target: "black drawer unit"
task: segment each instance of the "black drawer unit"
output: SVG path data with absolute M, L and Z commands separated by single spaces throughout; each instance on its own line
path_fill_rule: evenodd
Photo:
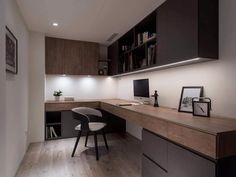
M 142 133 L 142 148 L 143 154 L 145 154 L 147 156 L 162 167 L 163 169 L 167 170 L 167 148 L 168 142 L 165 140 L 146 130 L 145 129 Z
M 142 135 L 142 146 L 143 150 L 142 165 L 142 177 L 236 177 L 236 156 L 219 159 L 210 159 L 189 149 L 161 137 L 143 128 Z
M 143 155 L 142 158 L 142 177 L 167 177 L 167 172 L 160 168 L 158 165 L 154 163 L 149 159 Z
M 216 165 L 215 163 L 194 153 L 172 143 L 168 143 L 168 177 L 215 177 Z

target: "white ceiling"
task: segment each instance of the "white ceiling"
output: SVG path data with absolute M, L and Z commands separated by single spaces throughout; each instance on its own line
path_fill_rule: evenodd
M 166 0 L 16 0 L 27 25 L 29 30 L 44 33 L 49 36 L 88 41 L 98 42 L 104 44 L 108 44 L 107 39 L 114 33 L 119 33 L 118 37 L 113 40 L 115 40 L 131 28 Z M 53 22 L 58 22 L 60 26 L 56 27 L 51 26 Z

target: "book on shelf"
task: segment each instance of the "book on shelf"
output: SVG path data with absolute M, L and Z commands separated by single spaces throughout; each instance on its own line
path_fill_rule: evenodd
M 150 45 L 148 48 L 148 53 L 147 51 L 148 55 L 147 53 L 148 57 L 147 55 L 148 65 L 152 65 L 155 64 L 156 59 L 155 61 L 156 57 L 156 44 L 152 44 L 154 45 Z
M 149 36 L 149 32 L 144 32 L 143 35 L 142 40 L 143 38 L 143 42 L 146 42 L 148 40 Z
M 46 130 L 47 138 L 57 138 L 58 136 L 56 132 L 55 131 L 54 127 L 50 126 L 51 127 L 46 127 Z
M 143 42 L 143 38 L 142 40 L 143 36 L 140 32 L 138 35 L 138 45 L 141 45 Z
M 147 65 L 146 60 L 147 59 L 143 58 L 141 64 L 141 68 L 148 66 Z
M 133 57 L 131 52 L 129 55 L 129 71 L 133 70 Z
M 123 72 L 127 71 L 126 70 L 125 67 L 126 69 L 125 65 L 125 61 L 124 60 L 122 67 Z
M 57 138 L 58 137 L 55 131 L 54 127 L 49 127 L 52 129 L 50 131 L 52 132 L 53 136 Z

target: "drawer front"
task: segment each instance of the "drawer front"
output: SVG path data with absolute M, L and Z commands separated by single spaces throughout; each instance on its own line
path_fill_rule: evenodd
M 171 143 L 168 143 L 168 177 L 215 177 L 215 173 L 216 167 L 215 163 L 196 154 L 183 148 Z
M 163 168 L 167 170 L 167 141 L 152 133 L 146 130 L 143 130 L 142 135 L 142 146 L 143 154 L 144 154 L 154 161 Z
M 142 156 L 142 177 L 167 177 L 167 173 L 162 169 L 150 160 L 144 156 Z

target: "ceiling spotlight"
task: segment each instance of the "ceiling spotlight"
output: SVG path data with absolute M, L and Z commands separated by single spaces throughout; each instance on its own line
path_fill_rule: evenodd
M 55 21 L 52 25 L 56 27 L 60 24 L 57 23 Z

